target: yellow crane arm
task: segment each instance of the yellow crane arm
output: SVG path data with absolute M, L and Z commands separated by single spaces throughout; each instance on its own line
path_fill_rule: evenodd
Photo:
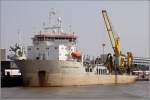
M 102 10 L 102 14 L 104 19 L 105 25 L 109 36 L 112 47 L 114 51 L 115 57 L 114 56 L 115 60 L 115 66 L 119 67 L 119 69 L 120 73 L 121 73 L 125 72 L 125 68 L 126 62 L 125 61 L 125 57 L 121 52 L 121 45 L 120 38 L 117 36 L 116 35 L 113 31 L 109 18 L 107 14 L 107 11 L 106 10 Z M 131 67 L 132 65 L 133 57 L 131 52 L 128 52 L 127 55 L 127 66 Z
M 109 20 L 109 16 L 108 18 L 107 11 L 106 10 L 102 10 L 102 14 L 104 19 L 105 25 L 110 39 L 111 43 L 113 49 L 115 54 L 116 54 L 116 56 L 120 55 L 121 48 L 120 41 L 119 37 L 116 38 L 113 32 L 110 21 Z
M 111 43 L 113 50 L 115 47 L 115 37 L 113 33 L 112 28 L 110 23 L 109 18 L 107 14 L 106 10 L 102 10 L 102 13 L 104 20 L 107 32 L 108 32 Z

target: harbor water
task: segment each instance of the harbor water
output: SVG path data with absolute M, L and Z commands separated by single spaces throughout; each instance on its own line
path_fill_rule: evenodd
M 37 100 L 35 99 L 41 100 L 46 99 L 50 100 L 52 99 L 69 100 L 76 99 L 80 100 L 84 99 L 85 100 L 89 99 L 93 100 L 94 99 L 101 100 L 105 99 L 106 100 L 148 100 L 150 99 L 149 94 L 149 81 L 139 81 L 137 82 L 132 84 L 120 85 L 98 85 L 82 86 L 78 86 L 60 87 L 17 87 L 1 88 L 1 95 L 2 99 L 23 100 L 25 99 L 30 100 Z

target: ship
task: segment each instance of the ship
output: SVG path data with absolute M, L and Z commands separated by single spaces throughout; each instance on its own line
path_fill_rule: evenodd
M 83 54 L 77 47 L 77 40 L 78 36 L 73 32 L 69 32 L 67 33 L 63 32 L 62 25 L 62 21 L 61 17 L 57 17 L 59 18 L 56 18 L 56 24 L 52 25 L 51 17 L 50 22 L 48 26 L 44 25 L 43 30 L 41 30 L 35 34 L 34 35 L 32 39 L 33 44 L 27 47 L 27 51 L 25 53 L 25 47 L 19 44 L 14 47 L 15 48 L 11 47 L 11 52 L 12 50 L 15 54 L 9 58 L 13 59 L 18 66 L 21 72 L 23 79 L 23 85 L 26 86 L 38 86 L 64 86 L 83 85 L 87 85 L 108 84 L 124 84 L 131 83 L 135 82 L 135 76 L 127 75 L 118 75 L 102 74 L 98 74 L 95 69 L 95 72 L 87 72 L 86 70 L 86 66 L 84 66 L 83 61 Z M 57 14 L 53 11 L 51 12 L 50 13 L 50 17 L 55 16 Z M 101 65 L 96 67 L 94 68 L 100 68 L 105 67 Z

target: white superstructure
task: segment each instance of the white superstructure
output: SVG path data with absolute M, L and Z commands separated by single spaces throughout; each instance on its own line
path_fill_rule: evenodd
M 36 59 L 45 60 L 43 59 L 48 60 L 73 60 L 71 53 L 77 51 L 76 44 L 76 36 L 74 34 L 58 33 L 60 34 L 56 33 L 42 33 L 38 35 L 35 35 L 33 38 L 33 44 L 32 46 L 28 46 L 27 53 L 27 59 Z
M 80 52 L 77 52 L 76 43 L 77 36 L 73 33 L 68 33 L 68 34 L 63 32 L 62 27 L 62 22 L 60 17 L 57 18 L 57 23 L 54 25 L 45 26 L 44 24 L 43 31 L 41 31 L 32 38 L 33 42 L 33 44 L 32 46 L 28 46 L 27 51 L 27 59 L 36 60 L 62 60 L 66 61 L 73 60 L 77 60 L 81 59 L 81 55 Z M 51 16 L 52 18 L 52 15 Z

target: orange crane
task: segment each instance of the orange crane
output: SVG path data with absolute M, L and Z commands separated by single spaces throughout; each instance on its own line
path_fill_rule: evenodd
M 102 13 L 104 20 L 106 28 L 107 31 L 109 36 L 110 40 L 114 53 L 114 65 L 117 69 L 118 67 L 118 69 L 120 73 L 124 73 L 125 71 L 125 65 L 130 66 L 132 65 L 132 61 L 133 57 L 132 58 L 132 53 L 130 52 L 127 53 L 128 57 L 127 55 L 127 65 L 125 59 L 125 55 L 122 54 L 121 49 L 120 36 L 119 38 L 118 34 L 114 33 L 110 22 L 109 18 L 107 14 L 107 11 L 106 10 L 102 10 Z

